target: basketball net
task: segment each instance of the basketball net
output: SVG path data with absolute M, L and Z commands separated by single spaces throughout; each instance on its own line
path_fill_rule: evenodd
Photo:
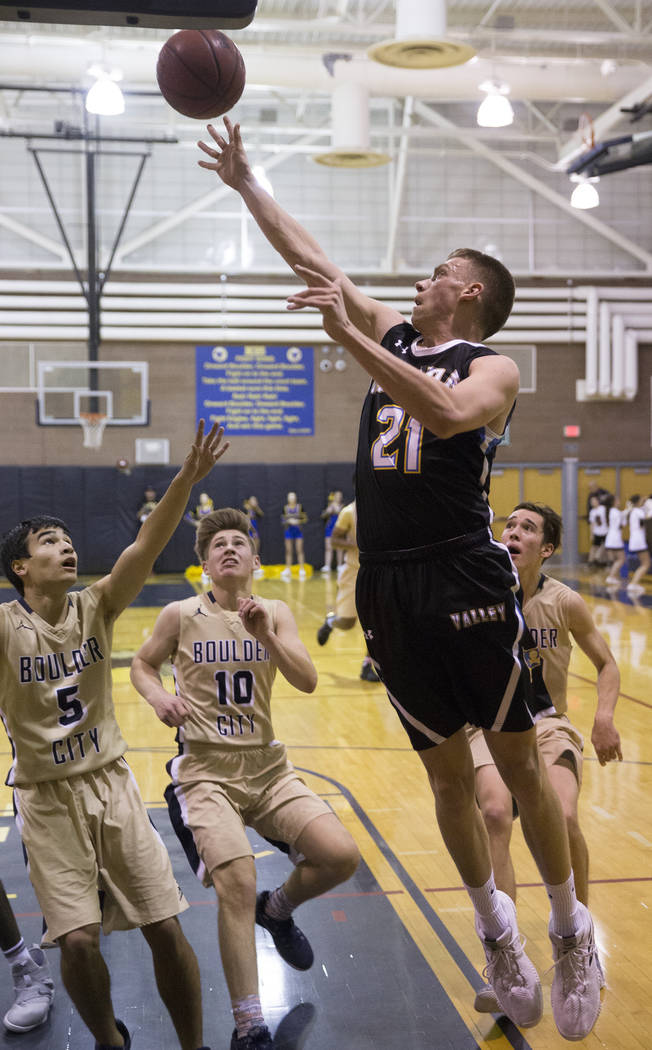
M 593 121 L 590 115 L 586 113 L 582 113 L 579 118 L 578 124 L 578 128 L 584 147 L 588 150 L 592 149 L 595 145 L 595 137 Z
M 79 419 L 83 432 L 83 447 L 96 449 L 101 447 L 103 434 L 107 421 L 107 415 L 103 413 L 98 413 L 80 412 Z

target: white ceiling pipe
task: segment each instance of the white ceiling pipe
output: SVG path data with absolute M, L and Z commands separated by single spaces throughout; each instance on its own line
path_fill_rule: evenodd
M 372 95 L 383 97 L 405 97 L 478 101 L 478 82 L 496 75 L 496 67 L 510 81 L 512 97 L 540 100 L 592 100 L 612 104 L 614 96 L 624 96 L 645 81 L 641 70 L 636 63 L 620 65 L 612 77 L 602 77 L 596 62 L 557 63 L 549 59 L 508 60 L 503 58 L 479 59 L 476 64 L 449 67 L 444 75 L 437 69 L 406 69 L 382 65 L 360 56 L 348 63 L 338 63 L 337 79 L 352 79 L 364 84 Z M 102 47 L 86 40 L 75 46 L 66 45 L 53 35 L 52 44 L 36 43 L 32 47 L 0 35 L 0 61 L 1 79 L 6 82 L 31 84 L 88 85 L 87 69 L 90 62 L 102 57 Z M 247 88 L 286 88 L 331 94 L 335 85 L 319 54 L 306 56 L 282 50 L 256 50 L 242 46 L 242 51 L 247 69 Z M 125 90 L 140 88 L 156 90 L 155 68 L 160 42 L 137 49 L 115 42 L 106 52 L 106 60 L 123 70 Z
M 611 327 L 612 344 L 611 353 L 611 396 L 618 398 L 623 396 L 625 380 L 624 344 L 625 340 L 625 324 L 621 314 L 614 314 L 612 318 Z
M 601 396 L 609 396 L 611 392 L 611 346 L 610 313 L 608 304 L 602 301 L 599 306 L 598 358 L 598 390 Z
M 625 396 L 628 400 L 632 400 L 636 395 L 638 391 L 638 343 L 641 332 L 636 332 L 626 329 L 624 337 L 624 392 Z
M 401 39 L 424 37 L 440 38 L 445 36 L 447 27 L 446 6 L 442 0 L 430 0 L 426 3 L 421 0 L 397 0 L 396 27 L 396 38 Z
M 588 287 L 587 292 L 586 338 L 585 373 L 585 390 L 587 396 L 595 396 L 598 391 L 598 290 L 594 287 Z

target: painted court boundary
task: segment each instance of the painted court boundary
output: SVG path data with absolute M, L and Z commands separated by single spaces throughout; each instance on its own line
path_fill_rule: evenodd
M 389 846 L 384 838 L 352 793 L 338 781 L 326 775 L 304 767 L 295 766 L 296 771 L 314 776 L 335 786 L 346 799 L 354 812 L 379 849 L 383 856 L 400 880 L 416 905 L 474 991 L 481 987 L 481 982 L 476 969 Z M 515 1050 L 533 1050 L 515 1025 L 505 1016 L 494 1018 L 496 1024 Z M 453 1003 L 448 999 L 451 1009 L 458 1013 Z

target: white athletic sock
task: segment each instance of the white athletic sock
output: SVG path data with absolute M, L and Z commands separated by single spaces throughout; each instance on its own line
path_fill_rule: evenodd
M 22 965 L 32 961 L 32 959 L 22 937 L 17 944 L 3 952 L 10 965 L 18 964 Z
M 580 925 L 580 911 L 576 895 L 573 871 L 567 881 L 559 885 L 553 886 L 546 883 L 545 885 L 551 905 L 551 927 L 553 932 L 560 936 L 567 937 L 577 933 Z
M 253 1027 L 265 1025 L 259 995 L 252 994 L 234 1002 L 232 1008 L 238 1039 L 248 1034 Z
M 466 889 L 477 913 L 484 936 L 488 939 L 495 940 L 507 929 L 509 922 L 508 916 L 497 892 L 493 872 L 489 879 L 482 887 L 471 887 L 465 884 Z
M 281 886 L 271 892 L 266 903 L 265 912 L 272 918 L 283 921 L 290 918 L 293 910 L 293 906 L 289 900 L 283 886 Z

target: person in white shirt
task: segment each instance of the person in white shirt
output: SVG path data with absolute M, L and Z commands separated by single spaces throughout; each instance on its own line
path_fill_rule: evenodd
M 641 496 L 637 494 L 630 498 L 631 508 L 629 512 L 629 553 L 637 555 L 639 564 L 627 586 L 627 590 L 633 593 L 641 593 L 644 589 L 640 581 L 650 570 L 650 555 L 646 538 L 645 523 L 645 514 L 644 507 L 640 505 Z

